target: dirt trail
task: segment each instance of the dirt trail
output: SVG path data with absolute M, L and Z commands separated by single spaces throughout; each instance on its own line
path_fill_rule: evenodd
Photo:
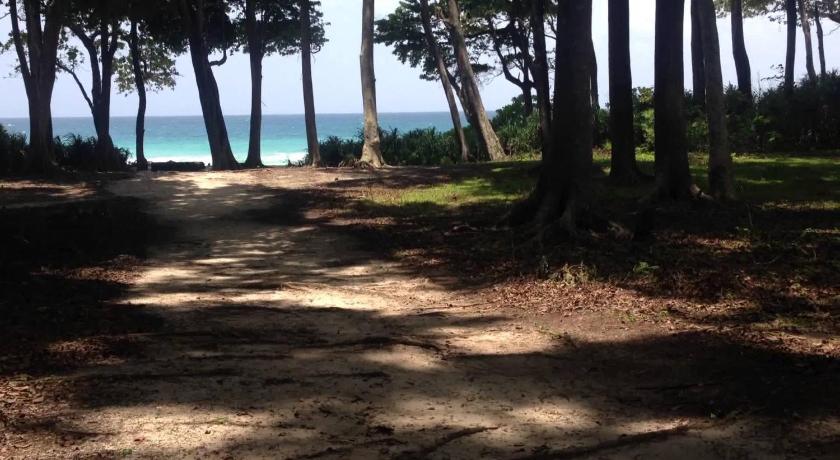
M 143 270 L 119 308 L 148 310 L 164 318 L 163 331 L 130 337 L 142 352 L 135 356 L 78 371 L 63 378 L 75 382 L 87 399 L 65 408 L 53 430 L 75 438 L 73 443 L 27 454 L 48 457 L 198 458 L 639 458 L 774 458 L 778 446 L 772 436 L 742 437 L 758 423 L 718 422 L 669 414 L 667 410 L 642 410 L 598 378 L 592 356 L 578 353 L 578 337 L 548 329 L 531 319 L 490 309 L 474 293 L 455 291 L 396 262 L 363 250 L 338 221 L 309 213 L 296 193 L 367 175 L 363 172 L 267 171 L 262 172 L 174 174 L 113 182 L 110 193 L 145 200 L 153 216 L 172 228 L 169 243 L 153 248 Z

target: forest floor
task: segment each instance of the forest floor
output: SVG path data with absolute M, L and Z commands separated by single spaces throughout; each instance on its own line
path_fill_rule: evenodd
M 840 439 L 840 165 L 826 167 L 802 160 L 782 172 L 795 183 L 776 186 L 774 164 L 745 168 L 741 185 L 752 189 L 738 205 L 671 205 L 659 209 L 647 232 L 630 241 L 591 233 L 545 245 L 535 244 L 527 231 L 496 228 L 500 215 L 529 188 L 534 165 L 522 163 L 443 168 L 390 168 L 383 171 L 283 169 L 221 173 L 166 173 L 48 183 L 36 181 L 0 181 L 0 330 L 0 458 L 576 459 L 581 458 L 836 458 Z M 604 204 L 618 217 L 634 202 L 635 189 L 609 192 Z

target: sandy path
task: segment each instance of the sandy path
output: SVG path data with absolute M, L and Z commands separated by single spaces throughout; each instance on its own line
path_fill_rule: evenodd
M 493 458 L 651 458 L 735 458 L 746 451 L 731 442 L 740 429 L 732 425 L 709 425 L 624 407 L 585 376 L 590 370 L 583 361 L 562 357 L 576 346 L 574 339 L 562 340 L 531 320 L 491 311 L 477 298 L 444 287 L 395 262 L 366 252 L 335 222 L 308 215 L 305 208 L 273 220 L 270 214 L 293 206 L 294 191 L 367 174 L 360 172 L 269 171 L 244 173 L 180 174 L 140 178 L 113 183 L 112 193 L 146 199 L 154 216 L 173 228 L 171 242 L 154 249 L 143 273 L 123 303 L 125 308 L 145 307 L 166 319 L 163 332 L 134 338 L 144 350 L 140 357 L 83 370 L 69 377 L 88 386 L 89 401 L 66 410 L 59 429 L 86 436 L 69 451 L 40 452 L 46 457 L 207 458 Z M 773 439 L 751 441 L 750 450 L 768 459 Z

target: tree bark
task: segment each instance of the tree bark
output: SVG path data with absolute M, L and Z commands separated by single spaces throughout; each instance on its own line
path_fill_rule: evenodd
M 206 130 L 212 159 L 213 169 L 220 170 L 236 169 L 239 165 L 233 155 L 225 122 L 221 107 L 218 87 L 209 60 L 209 53 L 204 37 L 204 0 L 194 0 L 196 9 L 193 9 L 193 0 L 179 0 L 179 5 L 184 28 L 187 32 L 191 59 L 194 70 Z
M 806 67 L 809 79 L 812 82 L 816 81 L 817 77 L 814 63 L 812 38 L 810 24 L 809 11 L 810 3 L 806 0 L 798 0 L 799 5 L 802 33 L 803 31 L 806 59 Z
M 374 45 L 373 41 L 374 23 L 374 0 L 363 0 L 362 37 L 360 59 L 364 113 L 364 143 L 361 162 L 375 168 L 385 167 L 385 162 L 382 156 L 378 117 L 376 94 L 376 83 L 374 63 Z
M 479 123 L 473 127 L 477 129 L 482 147 L 491 160 L 501 160 L 506 156 L 488 116 L 476 82 L 476 78 L 470 60 L 460 20 L 460 9 L 457 0 L 448 0 L 448 23 L 452 44 L 456 55 L 459 71 L 462 77 L 462 86 L 472 106 L 472 112 Z
M 609 0 L 608 20 L 609 24 L 609 55 L 610 127 L 612 142 L 612 150 L 610 179 L 616 183 L 625 184 L 637 182 L 640 176 L 636 160 L 635 147 L 630 40 L 630 31 L 629 0 Z
M 824 33 L 821 21 L 821 17 L 818 4 L 815 4 L 814 11 L 814 20 L 816 27 L 820 68 L 820 74 L 822 78 L 825 78 L 827 74 L 825 52 L 824 37 Z
M 311 48 L 311 7 L 310 0 L 301 0 L 301 43 L 302 79 L 306 132 L 308 150 L 312 166 L 318 167 L 322 165 L 319 147 L 317 128 L 312 75 Z
M 145 155 L 144 147 L 145 129 L 145 117 L 147 106 L 147 94 L 145 82 L 145 78 L 140 53 L 140 48 L 138 32 L 138 25 L 136 20 L 132 20 L 130 28 L 129 45 L 133 73 L 138 96 L 138 107 L 136 121 L 136 158 L 138 170 L 143 171 L 147 170 L 149 165 Z
M 469 146 L 463 129 L 459 112 L 451 82 L 448 77 L 448 72 L 444 61 L 441 55 L 439 46 L 433 34 L 428 0 L 420 0 L 420 7 L 421 17 L 426 43 L 430 53 L 434 58 L 449 108 L 454 130 L 458 141 L 462 162 L 468 162 L 470 158 L 470 153 Z
M 590 201 L 593 137 L 591 82 L 592 62 L 588 44 L 591 40 L 592 0 L 559 0 L 557 15 L 558 19 L 555 76 L 555 99 L 553 121 L 553 153 L 545 158 L 537 186 L 528 199 L 520 203 L 512 210 L 509 222 L 515 225 L 534 220 L 538 227 L 546 227 L 557 221 L 564 230 L 574 234 L 583 213 L 588 211 Z
M 721 66 L 719 37 L 716 22 L 714 0 L 699 0 L 698 9 L 700 20 L 703 49 L 706 86 L 706 109 L 709 131 L 710 152 L 709 157 L 709 182 L 711 195 L 716 199 L 725 200 L 734 199 L 735 193 L 732 176 L 732 159 L 729 147 L 723 81 Z
M 791 94 L 793 93 L 795 82 L 795 67 L 796 45 L 797 19 L 797 0 L 785 0 L 787 28 L 787 37 L 784 86 L 786 93 Z
M 694 194 L 687 154 L 687 131 L 684 101 L 684 67 L 683 32 L 684 0 L 657 0 L 656 5 L 655 70 L 655 93 L 654 97 L 655 125 L 655 164 L 657 195 L 662 198 L 679 199 L 688 198 Z
M 743 24 L 743 0 L 731 0 L 731 18 L 732 37 L 733 53 L 735 62 L 739 91 L 750 99 L 753 97 L 752 90 L 752 83 L 751 66 L 745 43 Z
M 249 145 L 247 157 L 244 166 L 248 168 L 258 168 L 263 166 L 261 158 L 262 98 L 263 41 L 261 34 L 261 27 L 256 18 L 256 0 L 246 0 L 245 9 L 245 15 L 246 31 L 249 50 L 249 56 L 251 83 L 251 109 L 249 133 Z
M 597 56 L 594 45 L 594 41 L 590 40 L 589 46 L 590 68 L 591 72 L 590 77 L 590 84 L 591 104 L 594 109 L 600 109 L 600 91 L 598 77 L 598 69 Z
M 706 92 L 703 48 L 700 19 L 699 4 L 699 0 L 690 0 L 691 34 L 692 81 L 693 85 L 692 95 L 694 102 L 702 107 L 705 107 Z
M 29 147 L 26 158 L 26 167 L 29 171 L 37 173 L 50 173 L 57 169 L 54 153 L 54 143 L 52 127 L 51 102 L 56 77 L 58 44 L 68 2 L 64 0 L 55 1 L 43 11 L 40 0 L 23 0 L 25 15 L 26 33 L 21 33 L 17 0 L 8 0 L 12 30 L 12 39 L 18 59 L 28 101 L 29 123 Z
M 552 118 L 551 98 L 549 80 L 549 71 L 545 31 L 545 21 L 546 7 L 545 0 L 534 0 L 532 3 L 531 22 L 534 38 L 534 48 L 533 77 L 537 95 L 537 99 L 540 121 L 540 130 L 543 162 L 549 154 L 550 155 L 552 147 Z

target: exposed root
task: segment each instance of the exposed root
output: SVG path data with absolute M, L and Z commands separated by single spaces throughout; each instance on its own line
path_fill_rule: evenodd
M 497 430 L 500 427 L 475 427 L 473 428 L 468 428 L 449 433 L 430 445 L 414 451 L 408 451 L 400 453 L 396 458 L 405 459 L 427 459 L 431 454 L 450 443 L 462 438 L 471 436 L 489 431 Z

